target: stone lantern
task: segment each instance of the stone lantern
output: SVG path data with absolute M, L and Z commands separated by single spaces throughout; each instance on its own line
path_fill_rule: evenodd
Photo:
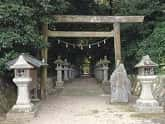
M 15 58 L 15 59 L 8 62 L 6 64 L 9 70 L 10 69 L 14 69 L 14 74 L 13 82 L 16 84 L 17 88 L 17 98 L 16 103 L 12 108 L 7 114 L 6 116 L 7 120 L 11 121 L 21 121 L 21 119 L 31 120 L 37 113 L 39 105 L 36 101 L 36 98 L 38 98 L 38 92 L 37 94 L 38 86 L 38 78 L 37 69 L 43 66 L 47 66 L 47 64 L 27 54 L 22 53 L 22 54 Z M 35 104 L 31 104 L 33 103 L 30 101 L 34 100 L 30 98 L 32 97 L 31 95 L 33 95 L 33 97 L 34 98 L 35 96 Z M 34 91 L 34 94 L 31 94 L 33 93 L 30 91 Z
M 74 67 L 71 63 L 69 71 L 69 76 L 72 81 L 74 78 Z
M 99 81 L 102 81 L 103 79 L 103 72 L 102 63 L 102 59 L 100 59 L 97 65 L 98 65 L 98 77 Z
M 62 59 L 61 61 L 61 57 L 59 55 L 57 59 L 54 63 L 58 66 L 56 66 L 57 73 L 57 77 L 56 86 L 58 88 L 63 88 L 64 81 L 62 79 L 62 75 L 63 67 L 62 67 L 64 63 Z
M 95 66 L 95 77 L 98 81 L 98 64 L 99 66 L 98 61 Z
M 13 80 L 14 83 L 16 84 L 18 93 L 17 94 L 17 100 L 15 105 L 13 106 L 12 111 L 25 112 L 31 112 L 33 108 L 33 104 L 31 102 L 29 91 L 29 86 L 32 80 L 32 78 L 30 76 L 30 70 L 34 68 L 35 67 L 31 65 L 25 60 L 23 55 L 20 55 L 14 64 L 9 67 L 10 69 L 14 69 L 15 75 L 14 79 Z
M 69 72 L 68 74 L 69 69 L 69 67 L 68 69 L 69 63 L 68 64 L 67 59 L 65 59 L 64 62 L 64 80 L 67 81 L 69 80 L 68 76 Z
M 150 113 L 155 112 L 162 112 L 163 110 L 159 105 L 158 101 L 155 100 L 152 94 L 152 92 L 151 87 L 154 82 L 154 81 L 157 77 L 154 73 L 154 68 L 158 66 L 157 64 L 152 61 L 148 55 L 144 56 L 143 56 L 142 60 L 134 67 L 138 68 L 138 74 L 137 78 L 140 82 L 142 86 L 142 90 L 140 96 L 140 97 L 136 102 L 136 106 L 135 106 L 137 110 L 137 111 L 142 112 L 146 112 Z
M 102 80 L 103 88 L 104 92 L 108 94 L 110 93 L 110 84 L 108 80 L 108 76 L 109 64 L 110 62 L 107 58 L 107 56 L 104 56 L 104 58 L 102 61 L 103 68 L 102 66 L 103 72 L 103 82 Z
M 72 72 L 71 63 L 69 63 L 68 70 L 68 75 L 69 79 L 72 79 Z
M 108 71 L 109 67 L 108 67 L 110 62 L 107 58 L 107 56 L 104 56 L 104 58 L 102 62 L 103 68 L 103 84 L 107 82 L 108 82 Z

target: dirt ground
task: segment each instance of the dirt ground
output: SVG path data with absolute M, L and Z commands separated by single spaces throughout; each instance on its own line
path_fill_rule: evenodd
M 91 78 L 87 78 L 83 79 L 77 79 L 71 83 L 66 83 L 64 89 L 60 94 L 56 95 L 52 95 L 48 97 L 45 101 L 42 101 L 40 109 L 36 118 L 26 123 L 27 124 L 165 124 L 164 122 L 159 119 L 158 120 L 154 120 L 150 118 L 143 119 L 135 116 L 137 113 L 134 111 L 132 102 L 128 104 L 109 104 L 109 96 L 105 95 L 104 94 L 99 84 L 97 84 L 95 79 Z

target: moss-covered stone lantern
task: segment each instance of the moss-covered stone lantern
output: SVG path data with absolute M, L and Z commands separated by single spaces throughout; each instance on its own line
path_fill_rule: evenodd
M 148 55 L 144 56 L 143 56 L 141 61 L 135 66 L 138 70 L 138 74 L 137 78 L 140 82 L 142 86 L 142 90 L 140 96 L 140 97 L 136 102 L 136 106 L 135 106 L 137 110 L 137 111 L 142 112 L 150 113 L 155 112 L 155 113 L 157 112 L 161 112 L 163 111 L 162 107 L 159 107 L 159 105 L 158 101 L 155 100 L 152 94 L 152 92 L 151 87 L 154 82 L 154 80 L 158 77 L 155 74 L 154 70 L 158 65 L 152 61 Z

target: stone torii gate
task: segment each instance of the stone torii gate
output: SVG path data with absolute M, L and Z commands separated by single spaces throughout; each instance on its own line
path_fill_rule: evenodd
M 121 56 L 121 47 L 120 28 L 120 24 L 123 23 L 139 23 L 143 22 L 144 18 L 144 16 L 91 16 L 73 15 L 55 15 L 53 16 L 55 19 L 57 24 L 58 23 L 90 23 L 109 24 L 113 24 L 113 30 L 109 32 L 91 32 L 73 31 L 50 31 L 48 28 L 48 24 L 44 24 L 43 27 L 43 31 L 44 41 L 47 42 L 48 42 L 48 37 L 114 37 L 114 41 L 115 57 L 115 61 L 116 65 L 121 62 L 122 57 Z M 41 77 L 41 96 L 43 99 L 46 95 L 46 91 L 47 73 L 47 68 L 46 66 L 42 68 Z M 43 48 L 41 52 L 41 56 L 44 61 L 47 62 L 48 56 L 48 48 Z

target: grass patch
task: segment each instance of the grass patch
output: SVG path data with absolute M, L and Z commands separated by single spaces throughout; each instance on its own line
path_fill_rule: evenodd
M 102 94 L 101 93 L 101 91 L 99 91 L 96 89 L 97 90 L 83 89 L 72 88 L 70 89 L 66 89 L 59 95 L 73 96 L 94 96 Z
M 129 115 L 133 118 L 137 118 L 148 119 L 165 119 L 165 113 L 138 113 L 136 114 Z
M 134 107 L 130 105 L 127 103 L 112 103 L 114 104 L 110 104 L 123 112 L 135 112 L 135 111 Z
M 91 111 L 93 112 L 91 113 L 95 114 L 99 113 L 99 110 L 95 110 L 97 109 Z
M 94 115 L 99 113 L 99 110 L 95 109 L 91 110 L 77 114 L 75 115 L 78 116 L 89 116 Z

